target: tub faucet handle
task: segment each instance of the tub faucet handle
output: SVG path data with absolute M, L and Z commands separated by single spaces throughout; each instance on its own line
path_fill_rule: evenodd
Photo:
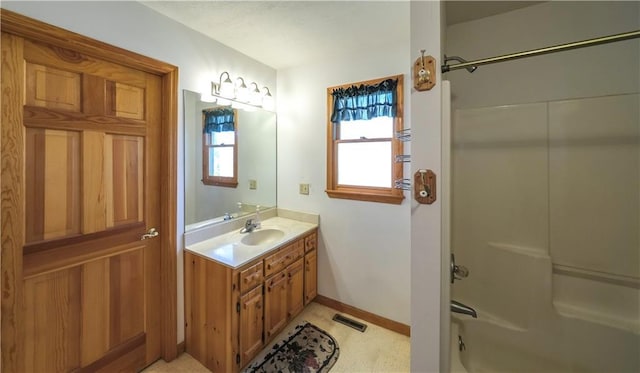
M 469 273 L 469 271 L 466 267 L 459 265 L 455 265 L 454 268 L 454 276 L 457 276 L 456 279 L 460 280 L 460 279 L 468 277 Z
M 458 266 L 455 262 L 455 257 L 453 253 L 451 253 L 450 275 L 452 285 L 454 282 L 454 280 L 460 280 L 469 276 L 469 271 L 466 267 L 459 265 Z

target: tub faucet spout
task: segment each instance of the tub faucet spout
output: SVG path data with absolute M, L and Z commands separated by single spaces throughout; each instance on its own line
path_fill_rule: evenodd
M 451 312 L 459 313 L 469 315 L 473 317 L 473 318 L 477 318 L 477 314 L 475 310 L 473 308 L 463 304 L 454 300 L 451 300 L 451 307 L 450 305 Z

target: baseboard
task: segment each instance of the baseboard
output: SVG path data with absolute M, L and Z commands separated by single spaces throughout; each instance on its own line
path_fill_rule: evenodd
M 343 303 L 333 299 L 318 294 L 313 301 L 325 306 L 332 308 L 338 311 L 346 313 L 368 322 L 392 331 L 408 336 L 410 336 L 410 326 L 360 309 Z
M 185 341 L 183 341 L 177 344 L 177 354 L 178 356 L 185 352 Z

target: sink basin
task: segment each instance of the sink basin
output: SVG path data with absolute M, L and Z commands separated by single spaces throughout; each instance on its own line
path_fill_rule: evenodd
M 284 236 L 284 232 L 280 230 L 276 229 L 262 229 L 247 234 L 241 239 L 241 243 L 247 245 L 252 246 L 266 244 L 278 240 Z

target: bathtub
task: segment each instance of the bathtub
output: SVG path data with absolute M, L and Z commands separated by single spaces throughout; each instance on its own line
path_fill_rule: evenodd
M 478 319 L 463 316 L 453 316 L 451 328 L 451 372 L 515 373 L 520 372 L 568 373 L 573 372 L 640 372 L 640 336 L 634 332 L 586 321 L 558 315 L 550 325 L 540 325 L 535 329 L 522 329 L 490 317 L 483 317 L 481 311 L 477 311 L 480 315 Z M 459 336 L 464 344 L 464 349 L 459 349 Z
M 452 285 L 452 298 L 474 308 L 478 315 L 477 320 L 462 314 L 452 314 L 451 341 L 451 371 L 460 372 L 512 373 L 523 372 L 550 373 L 592 372 L 607 373 L 640 372 L 640 292 L 637 281 L 604 277 L 598 274 L 579 272 L 553 264 L 546 250 L 496 243 L 489 243 L 474 255 L 460 255 L 459 263 L 470 263 L 471 276 Z M 466 349 L 458 351 L 458 335 L 462 338 Z

